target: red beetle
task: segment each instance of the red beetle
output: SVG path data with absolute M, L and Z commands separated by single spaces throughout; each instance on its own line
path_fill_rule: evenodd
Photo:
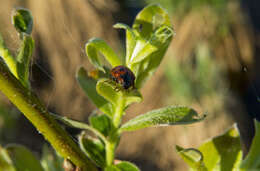
M 125 66 L 119 65 L 121 66 L 117 66 L 112 69 L 110 73 L 111 75 L 111 79 L 117 83 L 118 83 L 126 90 L 130 88 L 130 87 L 134 88 L 135 76 L 131 70 Z

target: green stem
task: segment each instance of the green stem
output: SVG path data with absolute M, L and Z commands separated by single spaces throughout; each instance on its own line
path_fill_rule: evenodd
M 114 160 L 114 156 L 116 144 L 113 142 L 107 141 L 106 146 L 106 160 L 107 166 L 112 165 Z
M 118 138 L 118 134 L 117 133 L 107 139 L 106 146 L 106 158 L 107 166 L 112 165 L 114 160 L 114 155 L 117 142 Z M 117 104 L 113 118 L 113 123 L 116 129 L 118 129 L 121 123 L 121 120 L 124 113 L 125 103 L 125 98 L 123 93 L 122 95 L 118 100 Z
M 84 170 L 92 171 L 96 171 L 97 169 L 80 149 L 77 145 L 67 133 L 54 119 L 43 105 L 36 95 L 24 87 L 13 75 L 2 60 L 0 60 L 0 89 L 8 98 L 32 123 L 43 136 L 49 141 L 56 151 L 66 159 L 71 160 L 74 164 L 78 166 Z
M 123 94 L 122 95 L 118 100 L 117 107 L 116 105 L 115 113 L 113 117 L 113 122 L 115 127 L 118 128 L 120 126 L 122 117 L 124 112 L 125 104 L 125 98 Z

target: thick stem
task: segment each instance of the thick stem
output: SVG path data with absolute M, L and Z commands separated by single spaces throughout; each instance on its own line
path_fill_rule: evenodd
M 13 75 L 2 60 L 0 60 L 0 89 L 8 98 L 32 123 L 37 129 L 51 144 L 57 152 L 65 158 L 70 160 L 76 165 L 82 168 L 82 170 L 95 171 L 97 170 L 93 163 L 91 162 L 67 133 L 52 117 L 34 93 L 25 88 Z

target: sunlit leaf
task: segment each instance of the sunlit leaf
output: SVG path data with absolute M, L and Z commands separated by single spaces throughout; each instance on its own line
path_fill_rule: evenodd
M 114 25 L 114 28 L 118 28 L 125 29 L 126 31 L 126 51 L 125 64 L 128 65 L 130 61 L 130 57 L 131 57 L 136 44 L 137 38 L 134 32 L 133 31 L 128 25 L 120 23 L 118 23 Z
M 80 136 L 79 139 L 80 148 L 85 152 L 88 157 L 98 165 L 98 166 L 103 168 L 104 167 L 106 163 L 105 158 L 105 148 L 103 143 L 98 139 L 92 138 L 93 137 Z
M 105 99 L 114 105 L 117 105 L 118 100 L 122 97 L 122 92 L 118 90 L 116 90 L 116 86 L 111 80 L 107 79 L 101 79 L 97 82 L 96 89 L 99 95 L 103 96 Z
M 98 94 L 102 96 L 111 103 L 112 103 L 114 107 L 117 107 L 119 103 L 120 103 L 123 101 L 125 107 L 126 107 L 131 104 L 137 102 L 137 103 L 142 101 L 142 96 L 140 92 L 136 89 L 134 89 L 126 90 L 121 87 L 120 86 L 115 84 L 112 80 L 106 79 L 100 79 L 97 84 L 97 87 L 96 87 Z
M 149 38 L 154 31 L 158 28 L 163 25 L 167 25 L 167 26 L 171 27 L 171 24 L 168 13 L 159 5 L 157 4 L 153 4 L 148 6 L 147 6 L 137 15 L 133 25 L 133 27 L 135 30 L 140 36 L 145 38 Z
M 259 150 L 260 142 L 260 124 L 259 122 L 255 120 L 255 124 L 256 130 L 255 136 L 251 145 L 250 151 L 249 152 L 247 156 L 243 162 L 242 161 L 241 168 L 239 168 L 243 171 L 252 170 L 259 170 L 260 168 L 260 148 Z
M 22 8 L 18 8 L 13 11 L 12 20 L 14 26 L 19 33 L 22 33 L 31 34 L 33 25 L 33 18 L 30 11 L 26 9 Z
M 10 145 L 6 147 L 6 149 L 17 171 L 38 171 L 43 171 L 43 169 L 40 163 L 32 153 L 26 148 L 20 145 Z
M 120 169 L 120 171 L 140 171 L 140 170 L 137 166 L 132 163 L 125 161 L 123 161 L 121 162 L 117 164 L 116 163 L 116 167 Z
M 222 170 L 239 170 L 239 165 L 242 159 L 242 153 L 240 143 L 240 139 L 238 131 L 233 127 L 227 131 L 227 132 L 220 136 L 216 137 L 200 146 L 198 150 L 203 154 L 204 160 L 203 160 L 205 165 L 208 170 L 215 170 L 213 169 Z
M 82 66 L 78 71 L 76 78 L 77 78 L 79 84 L 84 91 L 88 97 L 99 109 L 100 110 L 105 113 L 109 115 L 112 115 L 112 105 L 105 99 L 97 93 L 96 88 L 97 81 L 94 79 L 88 76 L 87 72 Z
M 151 111 L 145 114 L 140 115 L 124 124 L 122 126 L 119 131 L 133 131 L 144 128 L 148 127 L 157 126 L 179 125 L 182 124 L 189 124 L 193 123 L 198 122 L 204 119 L 204 116 L 198 116 L 197 112 L 190 108 L 186 107 L 175 107 L 171 106 L 169 107 L 163 108 Z
M 12 55 L 8 48 L 6 47 L 3 39 L 1 35 L 0 33 L 0 60 L 1 58 L 4 59 L 5 62 L 9 69 L 15 77 L 19 77 L 17 75 L 16 60 Z
M 197 171 L 207 171 L 207 170 L 203 162 L 203 156 L 201 152 L 199 150 L 191 148 L 187 149 L 185 149 L 179 146 L 176 146 L 176 149 L 178 153 L 187 164 L 193 169 Z
M 158 50 L 156 46 L 152 45 L 148 40 L 148 42 L 144 40 L 137 40 L 136 44 L 130 59 L 129 61 L 130 65 L 132 65 L 136 63 L 141 61 L 150 55 L 157 50 Z
M 149 5 L 142 10 L 137 16 L 132 27 L 132 31 L 135 38 L 130 37 L 129 44 L 132 46 L 129 48 L 129 52 L 126 59 L 126 64 L 134 73 L 136 77 L 136 88 L 141 88 L 147 79 L 152 75 L 159 65 L 165 53 L 174 34 L 168 15 L 165 10 L 158 5 Z
M 85 47 L 86 53 L 90 61 L 95 67 L 104 72 L 105 72 L 103 65 L 100 60 L 99 53 L 101 53 L 104 57 L 111 65 L 113 67 L 120 65 L 122 65 L 122 63 L 120 59 L 112 49 L 112 48 L 107 45 L 108 44 L 101 39 L 95 38 L 93 39 L 92 39 L 87 43 Z

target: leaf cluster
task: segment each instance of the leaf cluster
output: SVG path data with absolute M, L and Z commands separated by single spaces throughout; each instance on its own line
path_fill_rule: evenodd
M 127 131 L 133 131 L 152 126 L 165 126 L 181 124 L 190 124 L 203 120 L 205 116 L 199 116 L 197 112 L 188 107 L 178 106 L 171 106 L 154 110 L 138 116 L 123 124 L 121 122 L 127 108 L 133 103 L 138 103 L 142 101 L 142 97 L 140 89 L 156 70 L 161 62 L 165 53 L 174 34 L 169 17 L 165 10 L 158 5 L 150 5 L 146 7 L 137 15 L 132 27 L 119 23 L 114 25 L 115 28 L 124 29 L 126 33 L 126 50 L 125 57 L 121 59 L 106 42 L 98 38 L 94 38 L 87 42 L 85 48 L 89 60 L 97 70 L 92 71 L 88 71 L 82 67 L 77 71 L 76 78 L 80 86 L 91 101 L 95 104 L 98 109 L 89 118 L 89 122 L 85 123 L 77 121 L 71 119 L 47 112 L 39 104 L 36 97 L 32 100 L 38 102 L 30 106 L 34 109 L 40 109 L 46 120 L 52 124 L 50 128 L 55 128 L 54 131 L 59 130 L 59 126 L 53 120 L 58 120 L 64 123 L 66 126 L 73 127 L 83 130 L 78 139 L 80 151 L 75 152 L 71 149 L 77 150 L 77 147 L 69 148 L 68 144 L 73 145 L 72 140 L 67 137 L 63 139 L 62 135 L 57 135 L 58 132 L 43 132 L 54 147 L 65 159 L 66 166 L 73 167 L 74 164 L 83 164 L 81 158 L 87 157 L 92 163 L 86 163 L 93 170 L 92 166 L 93 162 L 97 167 L 107 171 L 138 171 L 138 167 L 131 163 L 126 161 L 119 161 L 115 162 L 115 150 L 120 140 L 120 136 Z M 25 9 L 17 9 L 13 14 L 13 24 L 18 32 L 22 41 L 22 45 L 16 58 L 12 57 L 9 51 L 5 48 L 2 38 L 0 42 L 0 54 L 11 72 L 22 85 L 25 90 L 30 89 L 29 80 L 29 64 L 33 51 L 34 43 L 30 35 L 32 31 L 33 20 L 30 12 Z M 25 147 L 15 145 L 2 148 L 0 152 L 0 164 L 2 161 L 5 170 L 52 170 L 46 166 L 46 161 L 39 162 Z M 126 90 L 119 84 L 110 79 L 110 69 L 120 65 L 128 68 L 135 74 L 135 86 Z M 39 122 L 34 125 L 39 128 L 48 127 L 47 122 Z M 34 123 L 33 116 L 28 115 L 29 119 Z M 52 139 L 55 134 L 57 137 L 57 141 Z M 24 159 L 22 154 L 26 155 L 28 159 Z M 104 65 L 104 59 L 109 66 Z M 75 163 L 70 164 L 70 160 Z M 44 126 L 38 124 L 43 123 Z

